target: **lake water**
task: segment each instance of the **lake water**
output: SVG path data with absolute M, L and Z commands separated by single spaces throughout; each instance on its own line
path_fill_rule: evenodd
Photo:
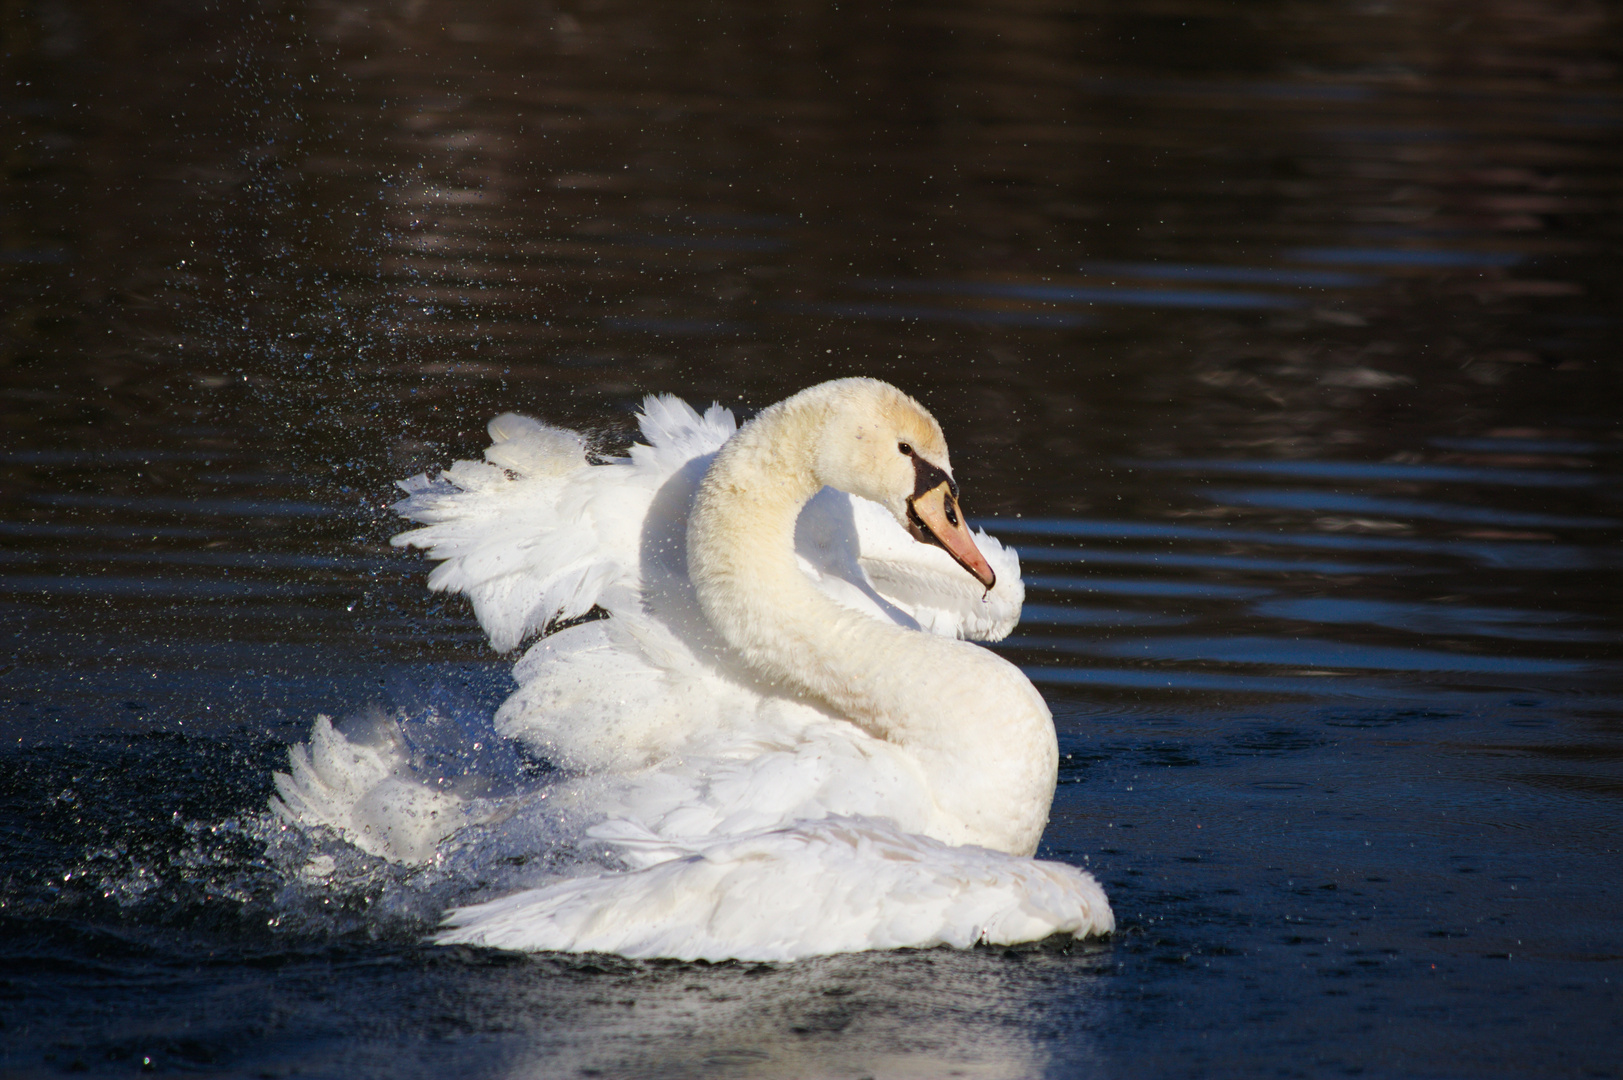
M 1620 374 L 1623 109 L 1618 12 L 1604 3 L 875 3 L 383 2 L 95 4 L 40 0 L 6 8 L 0 206 L 0 607 L 7 633 L 0 700 L 0 1072 L 250 1076 L 1607 1077 L 1623 1070 L 1623 378 Z M 641 394 L 665 391 L 750 412 L 820 379 L 860 372 L 916 392 L 945 424 L 971 517 L 1021 550 L 1030 603 L 1004 653 L 1027 667 L 1053 706 L 1065 760 L 1043 855 L 1088 866 L 1108 888 L 1121 928 L 1109 941 L 719 966 L 477 952 L 424 945 L 433 913 L 398 902 L 394 879 L 335 896 L 290 880 L 266 806 L 272 772 L 315 715 L 386 706 L 489 711 L 511 684 L 462 603 L 428 595 L 421 559 L 390 549 L 392 480 L 480 451 L 488 417 L 515 408 L 624 444 Z

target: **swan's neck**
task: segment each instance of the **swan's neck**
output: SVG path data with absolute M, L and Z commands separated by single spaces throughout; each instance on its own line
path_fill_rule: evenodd
M 688 523 L 689 571 L 700 601 L 710 621 L 753 671 L 790 691 L 832 707 L 839 714 L 864 723 L 875 711 L 870 688 L 853 686 L 839 669 L 849 641 L 848 613 L 818 591 L 799 568 L 794 551 L 794 529 L 802 508 L 823 485 L 815 469 L 816 443 L 828 416 L 824 407 L 794 397 L 767 410 L 739 432 L 719 451 L 700 488 Z
M 793 533 L 800 510 L 823 485 L 816 468 L 818 440 L 828 419 L 827 406 L 802 395 L 765 410 L 721 449 L 702 482 L 688 524 L 688 568 L 702 608 L 723 639 L 758 676 L 915 753 L 938 794 L 967 825 L 953 840 L 1029 853 L 1040 836 L 1053 790 L 1057 752 L 1051 718 L 1040 696 L 1017 668 L 983 648 L 886 624 L 845 609 L 821 593 L 797 564 Z

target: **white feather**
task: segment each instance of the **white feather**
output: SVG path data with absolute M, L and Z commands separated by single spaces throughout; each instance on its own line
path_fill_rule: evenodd
M 571 879 L 450 912 L 436 941 L 530 951 L 608 952 L 634 957 L 672 957 L 688 960 L 793 960 L 805 955 L 808 930 L 818 933 L 818 953 L 945 945 L 1004 944 L 1040 939 L 1056 933 L 1088 934 L 1112 928 L 1108 902 L 1087 874 L 1067 865 L 1019 858 L 981 848 L 951 847 L 875 819 L 832 817 L 819 822 L 741 835 L 688 852 L 661 845 L 658 838 L 621 830 L 617 843 L 658 849 L 664 857 L 639 870 Z
M 484 462 L 460 461 L 441 473 L 406 479 L 397 511 L 420 526 L 393 539 L 438 561 L 429 587 L 467 595 L 493 646 L 502 651 L 596 607 L 609 616 L 550 633 L 532 645 L 513 669 L 519 687 L 494 715 L 495 730 L 573 774 L 540 796 L 495 805 L 424 785 L 388 732 L 341 734 L 321 717 L 307 745 L 292 748 L 290 773 L 277 775 L 278 813 L 303 826 L 332 828 L 370 854 L 403 862 L 427 861 L 459 829 L 458 850 L 477 853 L 498 827 L 504 837 L 555 836 L 562 813 L 609 847 L 616 870 L 572 877 L 453 912 L 439 940 L 524 949 L 604 950 L 635 956 L 777 959 L 857 949 L 1032 940 L 1055 932 L 1108 933 L 1113 918 L 1098 884 L 1078 869 L 945 841 L 973 834 L 921 754 L 848 723 L 754 675 L 707 620 L 688 575 L 687 524 L 699 483 L 737 425 L 719 405 L 701 415 L 677 398 L 648 397 L 639 420 L 643 440 L 621 458 L 593 465 L 583 436 L 512 413 L 494 419 Z M 884 506 L 826 487 L 806 504 L 795 526 L 795 554 L 807 581 L 858 619 L 954 638 L 997 640 L 1016 625 L 1024 595 L 1017 555 L 983 532 L 975 538 L 998 580 L 988 593 L 943 550 L 914 541 Z
M 679 563 L 684 552 L 642 552 L 644 534 L 678 534 L 700 474 L 653 508 L 655 494 L 682 470 L 716 452 L 737 428 L 730 412 L 715 404 L 702 417 L 678 398 L 663 396 L 647 398 L 639 424 L 646 443 L 633 446 L 628 459 L 589 466 L 582 436 L 509 412 L 490 422 L 493 444 L 485 453 L 488 463 L 460 461 L 434 478 L 424 474 L 399 483 L 409 497 L 395 505 L 396 512 L 425 526 L 395 536 L 393 545 L 422 548 L 440 564 L 429 577 L 430 589 L 466 594 L 494 647 L 505 652 L 557 619 L 569 619 L 588 612 L 609 585 L 640 586 L 639 562 L 647 553 Z M 1014 628 L 1024 597 L 1017 554 L 982 531 L 975 536 L 997 576 L 996 588 L 987 593 L 941 549 L 915 542 L 882 506 L 846 493 L 825 488 L 803 511 L 796 533 L 797 550 L 818 587 L 848 607 L 907 626 L 972 640 L 999 640 Z

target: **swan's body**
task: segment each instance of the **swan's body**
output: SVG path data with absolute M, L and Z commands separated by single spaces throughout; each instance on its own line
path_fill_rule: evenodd
M 541 791 L 495 798 L 467 783 L 426 782 L 399 736 L 345 737 L 320 720 L 309 747 L 294 748 L 291 775 L 278 775 L 279 810 L 301 825 L 331 827 L 373 855 L 419 863 L 489 841 L 573 832 L 608 845 L 617 869 L 563 877 L 451 913 L 438 940 L 533 950 L 609 951 L 642 956 L 779 959 L 868 948 L 1017 941 L 1110 931 L 1113 917 L 1098 885 L 1079 869 L 1032 860 L 1054 791 L 1057 752 L 1051 717 L 1039 694 L 1013 664 L 958 637 L 1000 638 L 1014 626 L 1023 597 L 1014 553 L 959 523 L 944 439 L 930 414 L 896 389 L 869 379 L 819 385 L 765 411 L 735 435 L 731 416 L 717 406 L 701 417 L 674 399 L 648 399 L 632 457 L 592 466 L 580 436 L 511 415 L 493 421 L 488 463 L 461 462 L 435 480 L 415 477 L 399 510 L 425 526 L 395 538 L 443 560 L 430 585 L 465 593 L 498 648 L 598 606 L 610 615 L 544 636 L 515 667 L 519 688 L 496 714 L 496 730 L 574 775 Z

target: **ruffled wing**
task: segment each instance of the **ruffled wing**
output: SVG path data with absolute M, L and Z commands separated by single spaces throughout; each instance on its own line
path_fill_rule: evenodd
M 555 621 L 587 614 L 613 584 L 636 590 L 640 583 L 641 541 L 656 494 L 670 477 L 696 458 L 714 453 L 736 429 L 731 413 L 715 405 L 702 416 L 674 397 L 649 397 L 639 421 L 646 444 L 633 447 L 630 457 L 595 466 L 588 461 L 584 436 L 513 414 L 503 414 L 488 425 L 493 441 L 482 462 L 460 461 L 436 476 L 421 475 L 399 483 L 408 496 L 393 509 L 424 526 L 393 537 L 393 545 L 422 548 L 440 564 L 429 577 L 430 589 L 466 594 L 495 649 L 507 651 Z

